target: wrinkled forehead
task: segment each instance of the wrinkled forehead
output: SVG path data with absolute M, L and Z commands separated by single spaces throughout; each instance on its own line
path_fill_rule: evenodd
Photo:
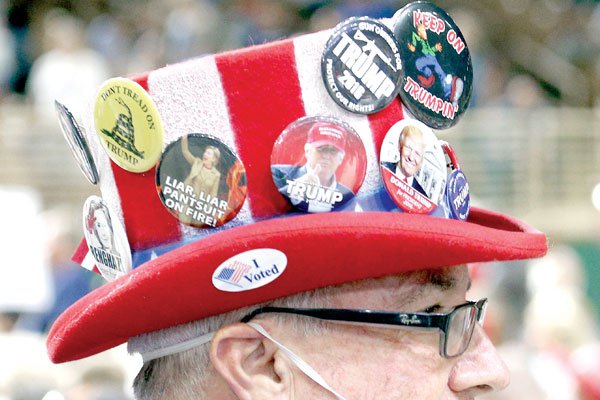
M 443 268 L 410 272 L 386 277 L 355 282 L 340 286 L 335 292 L 332 300 L 339 308 L 373 309 L 400 309 L 404 307 L 408 310 L 412 305 L 420 303 L 425 299 L 432 298 L 438 295 L 463 296 L 470 287 L 471 282 L 467 267 L 464 265 Z

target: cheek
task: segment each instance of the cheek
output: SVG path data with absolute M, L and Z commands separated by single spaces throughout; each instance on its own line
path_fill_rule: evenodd
M 439 400 L 448 389 L 448 379 L 451 367 L 447 361 L 439 356 L 436 335 L 428 335 L 425 341 L 416 341 L 407 336 L 403 337 L 398 341 L 379 340 L 363 335 L 358 335 L 344 343 L 340 341 L 330 344 L 331 354 L 325 359 L 320 360 L 324 366 L 321 370 L 329 384 L 347 398 L 384 400 L 391 399 Z

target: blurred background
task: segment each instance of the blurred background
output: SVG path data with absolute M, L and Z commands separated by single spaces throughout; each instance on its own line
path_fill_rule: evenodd
M 84 361 L 56 367 L 48 363 L 43 336 L 56 316 L 68 305 L 103 282 L 98 276 L 74 265 L 69 260 L 81 237 L 81 210 L 86 196 L 99 193 L 81 174 L 60 131 L 53 102 L 56 97 L 73 107 L 86 107 L 101 82 L 110 77 L 134 74 L 200 55 L 251 45 L 327 28 L 351 16 L 389 17 L 407 1 L 259 0 L 70 0 L 0 0 L 0 269 L 0 400 L 28 400 L 131 399 L 129 385 L 141 362 L 127 355 L 122 347 Z M 522 218 L 549 234 L 549 256 L 532 262 L 515 262 L 505 266 L 473 265 L 474 297 L 480 292 L 493 299 L 486 327 L 513 371 L 513 382 L 507 390 L 488 399 L 600 400 L 600 350 L 598 325 L 600 298 L 600 2 L 577 0 L 438 0 L 438 4 L 454 18 L 466 38 L 474 64 L 474 91 L 470 108 L 457 126 L 438 135 L 451 141 L 469 178 L 474 203 Z

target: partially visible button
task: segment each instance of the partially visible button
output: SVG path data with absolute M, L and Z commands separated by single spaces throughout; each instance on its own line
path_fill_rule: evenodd
M 363 182 L 366 172 L 366 153 L 361 139 L 351 126 L 333 117 L 313 116 L 301 118 L 288 126 L 275 142 L 271 156 L 271 171 L 274 183 L 280 193 L 297 209 L 307 212 L 325 212 L 346 209 L 352 209 L 355 205 L 355 196 Z
M 466 176 L 460 168 L 457 156 L 452 147 L 446 142 L 440 141 L 441 145 L 449 160 L 450 161 L 448 165 L 451 170 L 448 176 L 445 193 L 446 201 L 449 212 L 451 218 L 464 221 L 468 218 L 470 207 L 470 198 L 469 185 Z
M 394 15 L 394 35 L 399 45 L 400 53 L 404 66 L 401 72 L 401 84 L 400 96 L 404 104 L 416 118 L 435 129 L 444 129 L 455 125 L 468 107 L 472 90 L 473 72 L 470 54 L 465 39 L 453 20 L 445 11 L 433 4 L 419 1 L 407 5 Z
M 163 148 L 163 126 L 157 109 L 153 101 L 146 91 L 138 84 L 131 80 L 123 78 L 114 78 L 104 82 L 97 95 L 94 110 L 94 120 L 97 133 L 104 148 L 111 159 L 122 168 L 130 172 L 141 173 L 149 170 L 155 166 L 159 159 Z
M 66 106 L 55 100 L 55 107 L 58 115 L 62 133 L 70 148 L 75 158 L 80 169 L 89 182 L 95 185 L 99 182 L 99 174 L 86 139 L 83 130 L 73 115 Z
M 156 174 L 156 181 L 159 197 L 168 211 L 182 223 L 199 228 L 208 228 L 220 226 L 234 218 L 242 207 L 246 197 L 247 189 L 246 171 L 243 164 L 230 148 L 219 140 L 209 135 L 193 133 L 181 137 L 167 146 L 161 157 Z
M 465 174 L 460 170 L 453 170 L 448 177 L 446 192 L 446 196 L 449 208 L 452 218 L 465 221 L 468 217 L 470 206 L 470 200 L 469 185 Z
M 90 196 L 84 204 L 83 213 L 83 221 L 84 235 L 89 249 L 102 276 L 109 281 L 114 280 L 126 274 L 132 270 L 132 260 L 130 248 L 125 231 L 118 217 L 111 211 L 106 203 L 103 199 L 97 196 Z

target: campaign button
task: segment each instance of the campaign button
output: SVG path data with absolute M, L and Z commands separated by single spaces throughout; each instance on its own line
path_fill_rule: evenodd
M 440 141 L 442 148 L 449 160 L 448 166 L 451 170 L 447 179 L 445 195 L 447 208 L 447 216 L 454 219 L 463 220 L 467 219 L 470 207 L 470 202 L 469 185 L 465 174 L 461 171 L 457 155 L 451 146 L 446 141 Z
M 446 191 L 446 197 L 450 213 L 452 218 L 463 221 L 467 219 L 468 217 L 470 206 L 470 198 L 469 185 L 465 175 L 461 170 L 455 169 L 448 176 Z
M 126 274 L 132 270 L 132 260 L 130 248 L 125 231 L 119 219 L 109 208 L 102 198 L 95 196 L 90 196 L 84 204 L 83 213 L 83 219 L 84 235 L 90 252 L 102 276 L 109 281 L 114 280 Z
M 247 192 L 247 183 L 244 165 L 228 146 L 217 139 L 208 135 L 193 133 L 181 137 L 167 146 L 161 157 L 156 174 L 156 183 L 159 196 L 163 204 L 171 214 L 184 224 L 199 228 L 208 228 L 221 226 L 235 217 L 243 205 Z
M 355 196 L 363 183 L 366 173 L 366 154 L 364 146 L 359 136 L 351 126 L 336 118 L 321 116 L 311 116 L 298 119 L 286 127 L 274 144 L 271 156 L 271 171 L 274 183 L 280 193 L 296 208 L 302 211 L 313 213 L 340 210 L 355 210 Z
M 391 103 L 398 93 L 400 74 L 402 67 L 398 45 L 391 30 L 377 20 L 365 17 L 347 19 L 336 27 L 326 45 L 321 62 L 321 67 L 323 82 L 331 97 L 339 106 L 351 112 L 361 114 L 372 114 L 384 108 Z
M 111 159 L 122 168 L 130 172 L 141 173 L 149 170 L 155 166 L 160 157 L 163 145 L 163 126 L 157 109 L 153 101 L 146 91 L 136 82 L 123 78 L 114 78 L 105 82 L 98 92 L 95 103 L 94 112 L 94 120 L 97 133 L 100 137 L 102 145 Z
M 89 182 L 95 185 L 99 182 L 99 175 L 93 158 L 86 139 L 80 126 L 73 115 L 66 106 L 55 100 L 55 106 L 59 119 L 61 130 L 75 158 L 80 169 Z
M 400 79 L 400 97 L 406 106 L 415 117 L 434 129 L 445 129 L 455 125 L 468 106 L 472 90 L 473 72 L 470 54 L 462 33 L 448 14 L 440 8 L 430 3 L 418 1 L 407 5 L 394 15 L 394 34 L 399 46 L 400 55 L 404 64 Z
M 444 153 L 440 144 L 431 129 L 419 121 L 405 119 L 394 124 L 387 133 L 382 144 L 380 156 L 380 168 L 385 187 L 397 206 L 406 212 L 424 214 L 432 212 L 438 205 L 442 204 L 446 182 L 446 165 Z

